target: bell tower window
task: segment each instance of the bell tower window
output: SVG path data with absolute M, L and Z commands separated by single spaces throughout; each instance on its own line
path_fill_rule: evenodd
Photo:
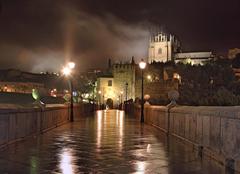
M 159 48 L 158 50 L 158 54 L 162 54 L 162 48 Z
M 108 80 L 108 86 L 112 86 L 112 80 Z

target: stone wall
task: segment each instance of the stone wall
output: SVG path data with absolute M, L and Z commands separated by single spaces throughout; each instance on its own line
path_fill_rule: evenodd
M 47 105 L 47 107 L 43 109 L 39 108 L 29 108 L 13 105 L 1 105 L 0 108 L 0 147 L 14 142 L 20 140 L 29 136 L 36 135 L 40 134 L 48 130 L 56 127 L 65 123 L 69 121 L 70 110 L 68 106 L 64 105 Z M 91 111 L 91 106 L 77 105 L 79 106 L 74 106 L 74 118 L 76 119 L 80 117 L 84 113 Z
M 169 135 L 175 136 L 194 145 L 198 149 L 202 149 L 204 154 L 210 156 L 226 166 L 234 169 L 240 172 L 240 133 L 239 135 L 240 127 L 240 106 L 226 107 L 202 107 L 180 106 L 173 108 L 169 110 L 163 106 L 146 106 L 145 109 L 145 123 L 155 126 L 167 133 Z M 135 110 L 134 114 L 138 119 L 140 116 L 140 107 L 135 105 Z
M 168 98 L 168 92 L 172 90 L 178 90 L 178 83 L 174 81 L 164 81 L 160 82 L 145 82 L 144 85 L 144 95 L 148 94 L 149 96 L 150 94 L 151 99 L 163 99 L 167 100 Z M 141 97 L 141 80 L 138 80 L 136 83 L 136 97 L 142 98 Z
M 136 66 L 133 64 L 116 64 L 114 65 L 113 66 L 113 70 L 112 70 L 114 78 L 114 85 L 116 95 L 120 98 L 121 94 L 122 96 L 122 101 L 125 101 L 127 97 L 127 100 L 131 99 L 135 99 L 135 72 Z M 120 93 L 123 92 L 123 94 Z M 127 82 L 127 86 L 126 84 Z

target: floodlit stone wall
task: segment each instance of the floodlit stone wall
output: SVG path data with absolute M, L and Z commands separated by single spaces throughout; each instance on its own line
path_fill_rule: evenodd
M 0 106 L 0 147 L 14 142 L 20 140 L 29 136 L 36 135 L 40 134 L 48 130 L 59 126 L 65 123 L 69 122 L 70 110 L 69 106 L 63 105 L 47 105 L 47 107 L 43 109 L 39 108 L 26 108 L 18 106 L 12 105 L 6 105 L 4 106 Z M 74 106 L 74 118 L 76 119 L 80 117 L 84 113 L 90 112 L 92 108 L 89 106 L 77 105 L 79 106 Z
M 145 123 L 155 126 L 167 133 L 169 135 L 175 136 L 183 140 L 192 144 L 198 149 L 202 149 L 204 154 L 208 155 L 217 160 L 226 166 L 234 169 L 240 172 L 240 106 L 226 107 L 208 107 L 202 106 L 198 107 L 186 106 L 179 106 L 168 110 L 168 108 L 163 106 L 146 106 L 145 109 Z M 140 107 L 135 105 L 135 110 L 134 114 L 138 119 L 140 116 Z

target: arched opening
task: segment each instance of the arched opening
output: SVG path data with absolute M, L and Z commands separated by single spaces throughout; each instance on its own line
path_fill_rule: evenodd
M 108 98 L 106 102 L 106 107 L 107 105 L 109 109 L 113 109 L 113 100 L 110 98 Z

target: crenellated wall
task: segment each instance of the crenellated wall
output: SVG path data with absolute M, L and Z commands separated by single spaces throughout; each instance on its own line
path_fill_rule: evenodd
M 177 137 L 194 145 L 198 149 L 202 149 L 204 154 L 210 156 L 226 166 L 234 169 L 240 172 L 240 106 L 226 107 L 208 107 L 202 106 L 198 107 L 186 106 L 179 106 L 168 110 L 168 108 L 164 106 L 146 106 L 145 109 L 145 123 L 152 125 L 160 129 L 165 132 L 169 135 Z M 138 119 L 140 116 L 140 106 L 135 106 L 134 114 Z
M 37 135 L 42 133 L 48 130 L 59 126 L 69 121 L 70 112 L 70 108 L 66 105 L 47 105 L 47 107 L 43 109 L 39 108 L 29 108 L 12 105 L 1 105 L 0 108 L 0 147 L 17 141 L 32 135 Z M 74 118 L 77 119 L 83 114 L 91 111 L 92 106 L 80 105 L 75 105 L 74 108 Z

